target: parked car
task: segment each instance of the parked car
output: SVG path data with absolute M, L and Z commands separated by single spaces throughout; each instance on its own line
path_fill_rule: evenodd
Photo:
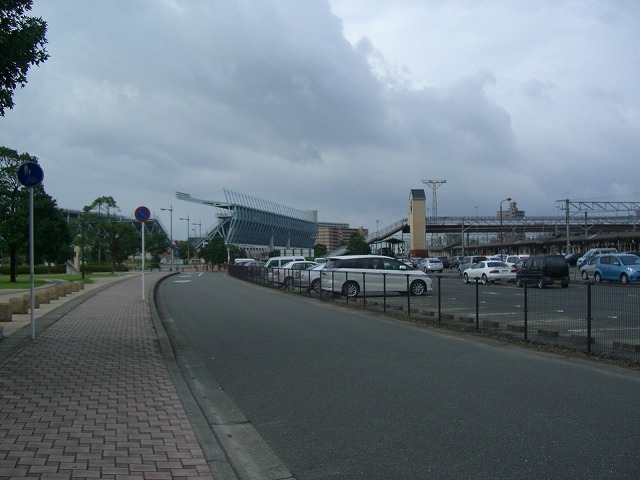
M 375 255 L 349 255 L 330 258 L 320 273 L 322 290 L 340 293 L 349 297 L 356 297 L 364 289 L 368 292 L 406 292 L 408 287 L 411 295 L 423 295 L 433 288 L 431 279 L 426 273 L 408 266 L 402 262 L 390 257 Z
M 591 256 L 598 255 L 613 253 L 618 253 L 617 248 L 593 248 L 589 250 L 582 256 L 577 260 L 577 264 L 579 267 L 588 262 Z
M 265 268 L 269 268 L 278 267 L 290 262 L 295 261 L 306 261 L 305 257 L 301 256 L 276 256 L 268 259 L 265 264 Z
M 526 255 L 522 254 L 524 255 L 507 255 L 503 261 L 508 264 L 513 265 L 521 260 L 526 260 L 524 259 L 529 258 L 530 255 Z
M 593 277 L 596 267 L 596 262 L 600 255 L 595 255 L 590 257 L 589 261 L 581 266 L 579 269 L 580 274 L 582 279 L 586 281 Z
M 564 256 L 570 266 L 576 266 L 578 261 L 578 259 L 583 255 L 580 253 L 571 253 Z
M 438 258 L 430 257 L 432 258 L 425 258 L 420 261 L 417 268 L 422 271 L 426 273 L 433 272 L 437 272 L 442 273 L 444 267 L 442 261 Z
M 640 281 L 640 257 L 630 254 L 625 255 L 623 254 L 606 254 L 598 257 L 595 263 L 596 267 L 593 275 L 596 282 L 600 282 L 604 280 L 613 281 L 619 281 L 624 284 L 632 282 Z
M 515 280 L 516 272 L 510 265 L 505 262 L 499 261 L 485 260 L 477 263 L 464 271 L 463 278 L 465 283 L 469 283 L 479 278 L 484 285 L 498 281 L 503 282 L 501 281 L 507 282 Z
M 533 255 L 526 260 L 523 266 L 516 274 L 515 284 L 520 288 L 526 284 L 535 284 L 541 289 L 551 285 L 560 285 L 564 288 L 567 288 L 570 282 L 569 273 L 569 267 L 563 255 L 557 254 L 542 254 L 538 255 Z
M 450 268 L 450 262 L 447 256 L 441 256 L 440 257 L 436 257 L 440 259 L 443 265 L 443 268 L 448 269 Z
M 459 267 L 460 263 L 465 257 L 466 256 L 453 256 L 450 261 L 449 265 L 449 269 L 453 269 L 453 268 L 457 269 Z
M 300 277 L 299 282 L 296 282 L 295 285 L 299 285 L 303 288 L 305 288 L 310 291 L 317 293 L 321 293 L 321 282 L 320 271 L 328 264 L 324 262 L 314 266 L 300 272 Z
M 463 259 L 460 263 L 458 270 L 459 275 L 463 276 L 462 275 L 464 271 L 477 263 L 481 261 L 487 260 L 487 256 L 468 256 Z
M 319 265 L 318 263 L 309 261 L 292 261 L 281 266 L 272 268 L 268 272 L 269 281 L 278 284 L 283 284 L 289 288 L 295 285 L 297 281 L 299 281 L 302 270 Z

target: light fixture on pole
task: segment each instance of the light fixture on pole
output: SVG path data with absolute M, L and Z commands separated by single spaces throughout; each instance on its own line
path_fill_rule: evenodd
M 197 223 L 193 222 L 192 225 L 197 226 L 199 227 L 199 231 L 198 240 L 200 241 L 202 240 L 201 229 L 201 221 L 200 221 Z M 195 233 L 194 231 L 194 235 L 195 237 Z
M 500 205 L 499 215 L 500 221 L 500 248 L 499 255 L 503 255 L 503 213 L 502 204 L 505 202 L 509 202 L 512 200 L 511 197 L 501 200 Z
M 183 220 L 187 222 L 187 264 L 191 263 L 190 262 L 190 236 L 190 220 L 188 215 L 186 218 L 180 218 L 180 220 Z
M 167 209 L 165 208 L 161 208 L 161 211 L 169 211 L 170 213 L 170 248 L 171 258 L 170 271 L 174 270 L 173 269 L 174 261 L 174 247 L 173 243 L 172 222 L 172 214 L 173 212 L 172 205 L 169 206 L 171 207 Z

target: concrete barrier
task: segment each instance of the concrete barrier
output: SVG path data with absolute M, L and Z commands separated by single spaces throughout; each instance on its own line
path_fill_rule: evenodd
M 51 301 L 56 300 L 60 297 L 59 296 L 57 288 L 53 287 L 54 288 L 49 288 L 45 290 L 48 294 L 50 302 Z
M 12 308 L 12 313 L 17 314 L 24 314 L 28 313 L 29 309 L 29 302 L 28 298 L 24 298 L 24 296 L 20 297 L 14 297 L 9 299 L 9 303 Z
M 3 322 L 7 322 L 12 321 L 12 309 L 10 304 L 8 303 L 0 303 L 0 321 Z
M 70 282 L 66 282 L 62 285 L 64 286 L 65 295 L 68 295 L 72 293 L 73 292 L 72 288 L 72 284 Z
M 39 308 L 40 306 L 40 297 L 37 295 L 37 291 L 34 295 L 34 308 Z M 25 293 L 27 294 L 23 294 L 22 298 L 27 302 L 28 306 L 29 309 L 30 307 L 30 293 Z
M 77 292 L 80 290 L 80 286 L 79 286 L 78 282 L 70 282 L 71 293 L 72 292 Z
M 64 297 L 66 294 L 65 288 L 64 284 L 58 284 L 55 288 L 58 294 L 58 298 Z
M 36 291 L 34 295 L 37 300 L 38 305 L 46 304 L 50 303 L 51 299 L 50 293 L 49 293 L 48 289 L 42 289 L 44 290 L 40 290 Z

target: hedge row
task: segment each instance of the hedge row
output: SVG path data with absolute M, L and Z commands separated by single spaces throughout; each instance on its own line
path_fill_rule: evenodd
M 34 265 L 34 274 L 47 274 L 51 273 L 58 274 L 66 274 L 66 265 L 58 265 L 49 267 L 45 265 Z M 112 272 L 112 265 L 85 264 L 84 269 L 86 273 L 108 273 Z M 17 268 L 17 274 L 22 275 L 27 275 L 30 273 L 30 269 L 28 265 L 19 265 Z M 9 265 L 0 266 L 0 274 L 5 275 L 9 275 Z M 128 267 L 123 265 L 116 265 L 116 271 L 121 272 L 128 271 Z

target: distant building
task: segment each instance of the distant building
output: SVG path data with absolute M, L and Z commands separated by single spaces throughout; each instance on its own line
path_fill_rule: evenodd
M 326 246 L 329 252 L 338 248 L 341 243 L 348 243 L 350 236 L 354 233 L 364 236 L 368 235 L 368 230 L 363 227 L 355 228 L 350 228 L 348 224 L 334 223 L 318 222 L 318 233 L 315 244 L 321 244 Z
M 503 208 L 502 215 L 503 219 L 508 218 L 525 218 L 525 211 L 522 211 L 517 208 L 517 202 L 511 201 L 508 208 Z M 496 217 L 500 219 L 500 212 L 499 209 L 496 213 Z

